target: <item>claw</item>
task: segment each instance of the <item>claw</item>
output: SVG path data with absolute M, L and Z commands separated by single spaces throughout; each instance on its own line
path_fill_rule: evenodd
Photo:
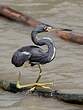
M 36 87 L 31 87 L 33 88 L 29 89 L 29 92 L 31 92 L 35 91 Z

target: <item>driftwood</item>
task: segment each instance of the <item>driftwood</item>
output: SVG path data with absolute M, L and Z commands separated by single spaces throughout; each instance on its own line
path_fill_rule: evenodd
M 71 93 L 62 92 L 57 90 L 53 90 L 38 88 L 37 88 L 32 92 L 30 92 L 30 94 L 38 96 L 42 96 L 48 98 L 52 98 L 56 99 L 60 101 L 63 101 L 68 103 L 77 104 L 83 104 L 83 94 Z M 25 88 L 19 89 L 16 87 L 16 83 L 14 82 L 10 82 L 5 80 L 1 80 L 0 83 L 0 88 L 1 88 L 6 91 L 8 91 L 14 93 L 26 91 L 24 92 L 28 94 L 27 95 L 29 94 L 28 90 L 31 88 Z
M 36 27 L 39 23 L 42 23 L 40 21 L 36 20 L 31 17 L 26 15 L 11 8 L 7 6 L 2 6 L 1 4 L 0 9 L 0 16 L 2 16 L 9 19 L 10 20 L 16 21 L 27 25 L 28 26 Z M 80 44 L 82 44 L 83 46 L 83 34 L 75 33 L 72 31 L 67 30 L 63 29 L 59 29 L 55 28 L 57 29 L 51 33 L 55 34 L 53 35 L 56 36 L 65 40 L 73 42 Z
M 22 23 L 23 23 L 29 26 L 36 27 L 36 24 L 37 26 L 40 22 L 28 16 L 27 16 L 24 14 L 13 9 L 8 7 L 9 6 L 0 6 L 0 16 L 2 16 L 10 20 L 16 21 Z

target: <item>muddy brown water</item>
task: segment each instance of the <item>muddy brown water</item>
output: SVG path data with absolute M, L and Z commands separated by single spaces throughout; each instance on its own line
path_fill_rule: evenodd
M 54 38 L 50 33 L 46 34 L 46 33 L 39 35 L 42 36 L 48 36 L 52 38 L 55 42 L 57 50 L 56 59 L 54 60 L 50 63 L 42 66 L 42 71 L 43 69 L 42 75 L 41 82 L 48 82 L 53 81 L 55 86 L 55 89 L 64 90 L 69 90 L 74 91 L 72 90 L 79 91 L 77 92 L 83 91 L 83 46 L 73 43 L 67 42 L 57 37 Z M 4 4 L 12 7 L 22 12 L 30 15 L 36 19 L 40 20 L 44 22 L 52 25 L 56 27 L 60 27 L 72 29 L 76 32 L 83 32 L 83 1 L 81 0 L 0 0 L 0 4 Z M 14 51 L 22 46 L 32 44 L 31 40 L 30 35 L 32 28 L 24 26 L 24 25 L 12 22 L 9 22 L 8 20 L 0 18 L 0 79 L 4 79 L 8 80 L 13 81 L 17 80 L 18 72 L 19 71 L 23 72 L 22 73 L 22 83 L 26 83 L 35 82 L 36 78 L 38 74 L 38 70 L 37 66 L 36 66 L 32 68 L 29 66 L 26 68 L 20 68 L 16 69 L 11 63 L 11 58 Z M 83 106 L 64 103 L 53 99 L 46 98 L 33 96 L 25 96 L 25 98 L 23 93 L 21 93 L 15 94 L 7 92 L 0 91 L 0 109 L 3 110 L 54 110 L 82 110 Z

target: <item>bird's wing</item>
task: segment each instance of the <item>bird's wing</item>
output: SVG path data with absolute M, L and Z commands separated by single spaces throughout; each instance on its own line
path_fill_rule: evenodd
M 31 53 L 26 51 L 22 51 L 24 52 L 21 52 L 21 55 L 25 58 L 23 59 L 29 60 L 30 56 L 31 58 Z
M 18 52 L 15 52 L 13 56 L 11 61 L 13 65 L 14 64 L 17 68 L 18 67 L 22 66 L 25 62 L 29 60 L 31 56 L 31 53 L 25 51 L 21 52 L 17 51 Z

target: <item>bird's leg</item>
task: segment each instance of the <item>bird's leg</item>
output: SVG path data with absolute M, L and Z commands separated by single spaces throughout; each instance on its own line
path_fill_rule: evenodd
M 23 84 L 20 84 L 21 75 L 20 71 L 19 74 L 18 79 L 16 85 L 17 88 L 20 89 L 24 88 L 28 88 L 30 92 L 36 91 L 34 90 L 38 88 L 38 87 L 44 89 L 52 89 L 48 86 L 46 85 L 52 85 L 52 83 L 48 82 L 50 83 L 38 83 L 41 77 L 41 73 L 42 71 L 40 65 L 38 65 L 38 66 L 40 70 L 39 75 L 35 83 L 22 85 Z
M 36 90 L 37 86 L 38 87 L 45 89 L 52 89 L 48 86 L 46 85 L 52 85 L 54 83 L 38 83 L 41 77 L 41 74 L 42 70 L 40 64 L 38 64 L 39 70 L 40 70 L 39 75 L 36 81 L 36 83 L 34 83 L 33 87 L 28 91 L 32 91 L 31 92 Z
M 40 64 L 38 64 L 38 66 L 41 74 L 42 70 Z
M 27 88 L 25 87 L 30 88 L 34 85 L 32 84 L 26 84 L 24 85 L 20 84 L 21 74 L 21 72 L 19 72 L 19 74 L 18 79 L 16 83 L 16 86 L 18 89 Z
M 20 82 L 21 76 L 21 72 L 19 72 L 18 81 L 17 79 L 16 86 L 18 88 L 20 88 Z
M 38 87 L 45 89 L 49 89 L 51 88 L 46 85 L 51 85 L 53 83 L 37 83 L 39 82 L 35 83 L 27 84 L 24 85 L 20 84 L 21 74 L 19 71 L 18 81 L 17 79 L 16 86 L 18 89 L 26 88 L 30 89 L 28 90 L 31 91 L 31 92 L 35 90 L 37 86 Z M 39 77 L 38 79 L 40 79 Z M 37 81 L 38 81 L 38 80 L 37 79 Z
M 39 75 L 36 81 L 37 84 L 39 80 L 40 80 L 41 76 L 41 74 L 42 70 L 40 64 L 38 64 L 39 70 L 40 70 Z
M 38 86 L 38 81 L 40 80 L 41 76 L 42 69 L 41 68 L 40 64 L 38 64 L 39 69 L 40 71 L 39 70 L 39 75 L 36 81 L 36 86 L 35 85 L 29 90 L 31 91 L 35 91 L 36 87 L 37 86 Z

